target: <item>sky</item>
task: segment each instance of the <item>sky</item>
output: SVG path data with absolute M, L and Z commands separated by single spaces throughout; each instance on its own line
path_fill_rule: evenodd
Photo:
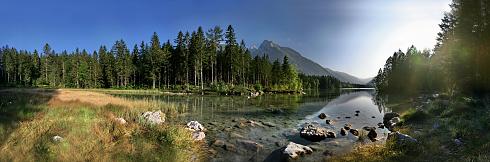
M 217 25 L 225 28 L 232 24 L 239 39 L 243 39 L 249 47 L 258 46 L 264 40 L 270 40 L 283 46 L 291 47 L 322 66 L 348 73 L 361 78 L 373 77 L 384 64 L 387 58 L 399 49 L 405 50 L 413 44 L 419 49 L 430 48 L 434 46 L 439 24 L 444 12 L 449 10 L 450 0 L 335 0 L 169 0 L 85 0 L 81 1 L 69 0 L 0 0 L 2 5 L 0 12 L 0 46 L 6 45 L 26 50 L 41 50 L 44 43 L 49 43 L 54 50 L 59 51 L 65 50 L 72 51 L 76 48 L 86 49 L 90 51 L 97 50 L 100 45 L 112 46 L 117 39 L 124 39 L 129 47 L 142 41 L 148 42 L 153 32 L 157 32 L 162 41 L 173 41 L 179 31 L 192 31 L 201 26 L 206 30 Z

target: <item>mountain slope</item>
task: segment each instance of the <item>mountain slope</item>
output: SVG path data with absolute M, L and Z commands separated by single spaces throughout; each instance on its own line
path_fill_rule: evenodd
M 316 75 L 320 76 L 325 75 L 331 76 L 336 78 L 343 82 L 353 83 L 354 84 L 364 84 L 368 83 L 371 79 L 361 79 L 343 72 L 334 71 L 328 68 L 323 67 L 317 63 L 304 57 L 298 52 L 288 47 L 282 47 L 272 41 L 264 40 L 261 45 L 257 48 L 251 49 L 252 56 L 267 54 L 271 62 L 277 59 L 281 61 L 285 57 L 283 56 L 288 56 L 290 63 L 295 65 L 298 70 L 302 73 L 308 75 Z

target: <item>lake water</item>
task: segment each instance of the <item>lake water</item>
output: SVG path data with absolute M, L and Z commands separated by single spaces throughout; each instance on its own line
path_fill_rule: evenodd
M 339 154 L 344 153 L 352 148 L 358 142 L 358 137 L 349 134 L 345 136 L 340 135 L 340 129 L 347 123 L 360 132 L 364 126 L 377 127 L 377 123 L 382 122 L 383 115 L 386 110 L 381 106 L 376 105 L 373 99 L 373 90 L 367 90 L 355 91 L 351 90 L 343 90 L 339 92 L 310 92 L 305 95 L 265 95 L 250 99 L 246 96 L 202 96 L 198 95 L 180 96 L 167 96 L 117 95 L 130 98 L 149 98 L 182 105 L 186 108 L 181 115 L 168 119 L 169 122 L 183 124 L 193 120 L 198 121 L 206 127 L 206 141 L 210 151 L 210 161 L 277 161 L 281 149 L 291 141 L 297 143 L 310 146 L 315 150 L 313 154 L 302 157 L 301 161 L 318 161 L 324 159 L 328 153 Z M 328 138 L 319 142 L 310 142 L 299 137 L 299 131 L 305 122 L 317 122 L 322 126 L 336 133 L 337 137 L 332 139 Z M 376 128 L 380 142 L 383 142 L 388 130 Z M 328 119 L 333 120 L 332 124 L 326 124 L 325 119 L 318 118 L 319 113 L 325 113 Z M 361 111 L 356 117 L 356 111 Z

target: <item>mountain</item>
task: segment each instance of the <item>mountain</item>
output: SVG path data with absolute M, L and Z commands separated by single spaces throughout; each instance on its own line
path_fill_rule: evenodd
M 327 76 L 331 76 L 336 78 L 343 82 L 351 83 L 356 84 L 367 84 L 372 78 L 365 79 L 361 79 L 343 72 L 335 71 L 331 69 L 323 67 L 317 63 L 309 59 L 304 57 L 298 52 L 288 47 L 283 47 L 273 42 L 268 40 L 264 40 L 261 45 L 257 48 L 251 48 L 250 50 L 253 56 L 267 54 L 271 62 L 277 59 L 282 60 L 284 56 L 288 56 L 290 63 L 295 65 L 298 70 L 302 73 L 308 75 Z

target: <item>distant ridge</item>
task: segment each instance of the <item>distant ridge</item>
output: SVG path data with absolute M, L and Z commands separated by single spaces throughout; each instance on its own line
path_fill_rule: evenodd
M 277 59 L 282 60 L 284 56 L 288 56 L 290 63 L 294 64 L 299 71 L 304 74 L 308 75 L 327 76 L 331 76 L 336 78 L 343 82 L 364 85 L 369 83 L 373 79 L 371 78 L 365 79 L 361 79 L 346 73 L 332 70 L 328 68 L 323 67 L 317 63 L 309 59 L 304 57 L 298 52 L 288 47 L 283 47 L 273 42 L 268 40 L 264 40 L 258 48 L 250 48 L 252 56 L 267 54 L 271 62 Z

